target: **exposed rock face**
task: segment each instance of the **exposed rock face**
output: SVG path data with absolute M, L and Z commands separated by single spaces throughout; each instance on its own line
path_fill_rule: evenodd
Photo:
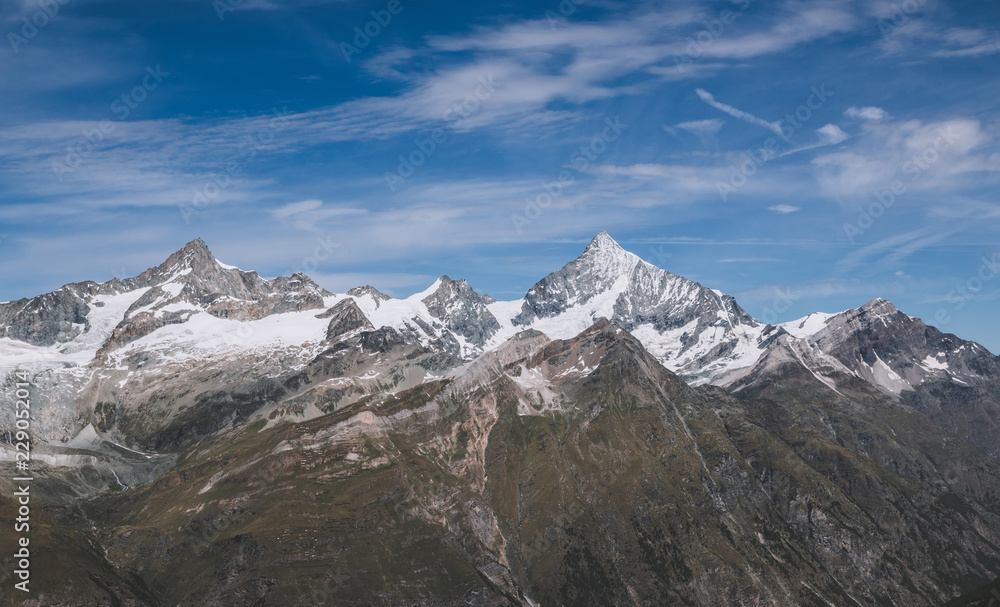
M 445 275 L 439 281 L 437 290 L 422 300 L 433 317 L 442 321 L 445 327 L 475 346 L 483 347 L 501 328 L 497 320 L 487 308 L 487 302 L 464 280 L 454 281 Z
M 330 318 L 326 336 L 326 340 L 333 341 L 352 332 L 360 330 L 374 330 L 372 324 L 358 307 L 353 299 L 344 299 L 326 312 L 317 317 L 322 318 Z
M 370 296 L 375 302 L 380 302 L 389 300 L 391 298 L 370 285 L 364 285 L 366 286 L 357 287 L 350 289 L 347 293 L 347 295 L 354 297 Z
M 941 332 L 901 312 L 891 303 L 878 298 L 855 310 L 848 310 L 827 320 L 824 328 L 808 338 L 827 353 L 836 357 L 866 380 L 896 394 L 914 387 L 931 378 L 949 377 L 969 381 L 996 372 L 997 357 L 978 345 Z
M 168 258 L 166 262 L 122 283 L 129 291 L 145 287 L 149 289 L 126 313 L 126 319 L 117 327 L 106 345 L 105 351 L 113 349 L 167 325 L 185 322 L 193 313 L 203 310 L 216 317 L 247 322 L 276 314 L 324 308 L 324 296 L 331 295 L 302 273 L 266 281 L 260 278 L 256 273 L 223 267 L 214 257 L 201 239 L 196 239 Z M 176 308 L 187 310 L 187 314 L 177 312 Z
M 396 331 L 390 327 L 384 327 L 374 331 L 363 332 L 361 335 L 361 345 L 364 349 L 376 352 L 388 352 L 391 348 L 403 346 L 406 343 L 402 336 Z
M 834 358 L 863 380 L 927 413 L 934 420 L 964 437 L 995 457 L 1000 457 L 1000 359 L 978 344 L 945 333 L 897 310 L 893 304 L 877 298 L 859 308 L 833 315 L 824 321 L 817 331 L 803 337 L 822 352 Z
M 70 341 L 84 332 L 87 328 L 87 315 L 91 311 L 84 297 L 88 292 L 91 285 L 86 283 L 78 285 L 69 285 L 57 291 L 31 299 L 26 299 L 0 304 L 0 336 L 7 337 L 40 346 L 50 346 L 57 343 Z

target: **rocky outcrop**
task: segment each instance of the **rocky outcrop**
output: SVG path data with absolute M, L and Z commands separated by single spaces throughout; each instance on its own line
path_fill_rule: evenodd
M 848 310 L 827 319 L 819 330 L 805 338 L 822 352 L 835 358 L 863 380 L 925 413 L 940 424 L 964 437 L 995 457 L 1000 458 L 1000 359 L 978 344 L 941 331 L 905 314 L 883 299 L 876 299 L 857 309 Z
M 381 292 L 375 288 L 369 285 L 364 285 L 366 286 L 357 287 L 350 289 L 346 294 L 353 297 L 369 296 L 377 302 L 385 301 L 391 299 L 389 296 Z
M 326 333 L 326 341 L 335 341 L 344 336 L 359 330 L 374 331 L 374 327 L 352 299 L 344 299 L 322 314 L 318 315 L 319 318 L 331 318 Z
M 422 300 L 432 317 L 441 321 L 445 328 L 462 337 L 469 343 L 482 348 L 500 329 L 499 322 L 487 308 L 487 302 L 464 280 L 455 281 L 444 275 L 438 282 L 438 288 L 431 294 Z

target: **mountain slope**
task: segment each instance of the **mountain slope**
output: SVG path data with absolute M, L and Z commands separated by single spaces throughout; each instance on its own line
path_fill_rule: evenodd
M 901 312 L 885 300 L 877 299 L 859 308 L 832 315 L 817 316 L 783 325 L 791 332 L 795 332 L 820 352 L 841 362 L 850 372 L 886 393 L 897 397 L 978 446 L 994 457 L 1000 457 L 1000 359 L 978 344 L 941 331 Z
M 795 364 L 782 365 L 766 388 L 751 387 L 735 398 L 718 387 L 692 388 L 660 364 L 627 332 L 604 319 L 572 339 L 553 341 L 530 330 L 445 376 L 396 392 L 376 389 L 311 420 L 292 423 L 265 410 L 223 435 L 182 448 L 176 466 L 152 482 L 87 501 L 77 532 L 104 549 L 119 578 L 132 580 L 151 605 L 423 604 L 458 605 L 608 604 L 777 605 L 935 605 L 986 582 L 1000 562 L 999 463 L 853 376 L 834 376 L 845 395 L 839 395 Z M 303 384 L 306 395 L 326 384 L 322 376 L 349 369 L 363 331 L 317 357 Z M 423 347 L 390 338 L 374 357 L 403 361 Z M 52 592 L 52 605 L 72 598 Z

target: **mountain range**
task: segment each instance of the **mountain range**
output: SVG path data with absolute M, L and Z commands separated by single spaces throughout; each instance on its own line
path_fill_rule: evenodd
M 878 299 L 836 314 L 818 313 L 776 326 L 755 320 L 732 297 L 646 263 L 602 232 L 573 260 L 512 302 L 481 295 L 467 282 L 443 276 L 422 292 L 399 300 L 368 286 L 331 294 L 302 273 L 270 280 L 218 261 L 199 238 L 133 279 L 75 283 L 36 298 L 0 303 L 0 375 L 12 394 L 19 370 L 31 376 L 34 503 L 32 594 L 21 598 L 6 580 L 2 594 L 25 605 L 945 605 L 987 604 L 1000 563 L 1000 359 L 980 345 L 942 332 Z M 4 480 L 0 552 L 15 552 L 13 484 Z M 12 435 L 7 433 L 5 464 L 14 478 Z M 0 410 L 5 428 L 14 428 L 14 408 Z

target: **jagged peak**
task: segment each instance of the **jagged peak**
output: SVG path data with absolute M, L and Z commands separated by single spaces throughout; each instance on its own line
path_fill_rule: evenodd
M 202 238 L 198 237 L 185 245 L 181 251 L 188 253 L 203 253 L 211 256 L 212 254 L 207 245 Z
M 878 297 L 868 302 L 858 309 L 862 311 L 868 311 L 875 310 L 893 312 L 898 311 L 894 304 L 880 297 Z
M 222 269 L 204 241 L 200 238 L 196 238 L 188 243 L 181 249 L 173 253 L 155 269 L 160 276 L 170 276 L 189 268 L 196 271 L 208 271 L 214 273 Z
M 370 296 L 376 301 L 386 301 L 392 298 L 370 285 L 364 285 L 348 290 L 347 295 L 354 297 Z
M 434 283 L 437 287 L 431 296 L 442 293 L 442 291 L 451 292 L 468 292 L 475 293 L 470 284 L 464 279 L 460 279 L 456 280 L 452 279 L 447 275 L 443 275 Z
M 856 318 L 883 319 L 901 314 L 896 306 L 883 298 L 879 297 L 868 302 L 855 310 L 849 310 L 844 313 L 848 318 Z

